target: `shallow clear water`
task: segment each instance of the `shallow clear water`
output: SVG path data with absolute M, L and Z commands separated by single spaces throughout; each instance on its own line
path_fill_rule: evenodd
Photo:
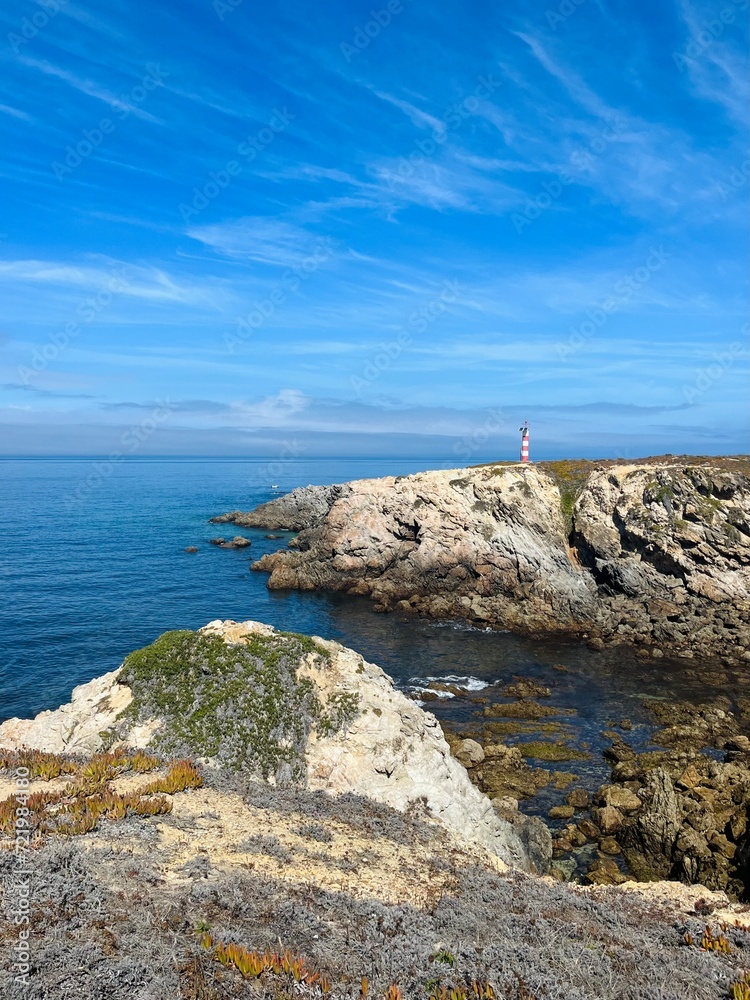
M 249 572 L 250 562 L 285 543 L 267 539 L 265 531 L 208 524 L 209 517 L 235 508 L 247 509 L 301 484 L 341 482 L 358 477 L 409 474 L 435 462 L 357 460 L 289 462 L 186 460 L 122 462 L 108 475 L 95 471 L 90 461 L 0 461 L 0 526 L 3 558 L 0 567 L 0 721 L 15 715 L 28 716 L 68 701 L 72 687 L 118 666 L 124 656 L 169 629 L 198 627 L 215 618 L 257 619 L 281 628 L 340 640 L 380 665 L 405 688 L 417 679 L 452 675 L 480 679 L 490 686 L 427 705 L 439 717 L 472 729 L 482 723 L 480 699 L 498 700 L 498 688 L 517 674 L 536 677 L 552 687 L 551 705 L 575 709 L 576 715 L 558 718 L 571 745 L 590 749 L 590 760 L 541 766 L 576 772 L 587 786 L 595 788 L 609 775 L 600 750 L 609 743 L 602 733 L 610 720 L 631 719 L 635 725 L 627 739 L 644 745 L 653 730 L 641 696 L 698 699 L 732 689 L 737 678 L 708 692 L 695 674 L 701 665 L 694 661 L 640 661 L 628 650 L 593 652 L 582 643 L 528 639 L 392 615 L 375 614 L 369 601 L 324 594 L 267 591 L 265 574 Z M 252 538 L 252 548 L 227 551 L 208 544 L 210 537 L 237 533 Z M 565 794 L 548 790 L 526 808 L 542 812 Z M 188 545 L 200 546 L 196 555 L 183 552 Z M 555 663 L 569 667 L 565 673 L 552 669 Z M 509 742 L 536 737 L 507 737 Z

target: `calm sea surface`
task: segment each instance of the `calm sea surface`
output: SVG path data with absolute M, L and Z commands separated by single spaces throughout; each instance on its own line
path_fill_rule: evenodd
M 518 674 L 537 677 L 552 687 L 552 705 L 577 710 L 574 716 L 560 716 L 569 743 L 592 750 L 591 761 L 557 765 L 575 771 L 594 788 L 609 774 L 600 756 L 609 722 L 627 717 L 635 723 L 629 738 L 645 744 L 652 729 L 640 699 L 645 695 L 666 698 L 704 696 L 696 661 L 642 662 L 626 651 L 597 653 L 580 644 L 522 639 L 506 633 L 489 633 L 457 626 L 373 613 L 370 602 L 322 594 L 268 592 L 265 574 L 249 572 L 249 562 L 285 543 L 267 539 L 265 530 L 240 529 L 252 542 L 251 549 L 223 550 L 207 544 L 212 536 L 238 533 L 232 525 L 210 525 L 209 517 L 235 508 L 247 509 L 302 484 L 340 482 L 363 477 L 406 474 L 436 465 L 432 461 L 333 460 L 282 462 L 270 467 L 263 461 L 161 460 L 121 462 L 110 471 L 89 461 L 0 460 L 0 719 L 34 714 L 68 701 L 72 687 L 118 666 L 128 652 L 146 644 L 168 629 L 196 628 L 215 618 L 257 619 L 281 628 L 340 640 L 382 666 L 403 687 L 417 686 L 428 678 L 473 678 L 466 695 L 429 703 L 430 710 L 471 727 L 478 722 L 479 697 L 493 697 L 493 687 Z M 196 555 L 183 552 L 190 544 L 200 547 Z M 560 662 L 569 668 L 565 673 L 551 669 Z M 531 809 L 545 807 L 544 795 Z

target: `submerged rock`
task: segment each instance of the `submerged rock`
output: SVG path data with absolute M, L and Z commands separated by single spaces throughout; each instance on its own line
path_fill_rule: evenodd
M 530 678 L 514 676 L 512 683 L 505 686 L 501 693 L 505 697 L 517 699 L 533 699 L 550 697 L 551 693 L 550 687 Z

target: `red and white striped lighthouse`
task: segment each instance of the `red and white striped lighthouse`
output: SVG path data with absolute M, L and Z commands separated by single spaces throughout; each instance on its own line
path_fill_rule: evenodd
M 528 421 L 524 421 L 523 427 L 519 428 L 522 435 L 521 443 L 520 460 L 521 463 L 529 463 L 529 434 Z

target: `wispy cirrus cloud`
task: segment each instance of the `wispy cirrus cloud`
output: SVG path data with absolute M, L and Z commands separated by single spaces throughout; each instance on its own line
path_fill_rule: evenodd
M 36 70 L 48 76 L 54 77 L 62 81 L 72 88 L 94 99 L 102 102 L 117 112 L 126 112 L 154 124 L 164 124 L 156 116 L 99 84 L 94 81 L 79 76 L 61 67 L 44 60 L 22 55 L 19 60 L 26 66 Z
M 192 432 L 244 441 L 245 452 L 291 430 L 315 441 L 374 449 L 412 439 L 452 448 L 451 427 L 469 436 L 486 406 L 518 404 L 553 448 L 566 437 L 578 450 L 594 422 L 598 441 L 621 448 L 624 437 L 674 452 L 702 427 L 747 426 L 739 404 L 746 361 L 739 353 L 686 417 L 682 389 L 741 335 L 747 299 L 744 244 L 740 242 L 748 183 L 743 95 L 745 25 L 739 16 L 679 69 L 673 60 L 715 14 L 705 0 L 669 0 L 660 9 L 587 2 L 552 31 L 543 10 L 414 5 L 347 64 L 334 41 L 354 30 L 334 7 L 320 8 L 313 23 L 293 7 L 242 7 L 223 23 L 211 9 L 166 3 L 147 14 L 121 0 L 91 0 L 84 6 L 67 4 L 53 23 L 7 58 L 0 86 L 0 166 L 5 202 L 0 283 L 7 382 L 45 352 L 55 360 L 29 381 L 41 391 L 6 388 L 13 426 L 34 427 L 58 447 L 63 426 L 115 427 L 156 398 L 176 399 L 173 446 L 184 450 Z M 662 246 L 672 256 L 601 324 L 593 323 L 616 286 Z M 62 184 L 49 169 L 65 150 L 97 141 L 98 122 L 128 111 L 130 122 L 104 138 Z M 299 268 L 324 240 L 334 253 L 294 295 L 278 295 L 286 269 Z M 151 57 L 170 74 L 147 104 L 127 97 Z M 253 315 L 255 326 L 232 355 L 226 351 L 226 337 Z M 561 359 L 558 347 L 585 326 L 584 347 Z M 111 302 L 105 293 L 113 271 L 125 269 L 128 278 Z M 490 96 L 466 106 L 481 77 L 491 79 Z M 270 128 L 275 108 L 294 115 L 281 133 Z M 194 200 L 204 206 L 188 226 L 178 206 Z M 228 166 L 248 140 L 250 152 L 228 182 Z M 454 302 L 439 299 L 447 281 L 462 286 Z M 16 29 L 16 15 L 0 10 L 3 29 Z M 351 386 L 366 369 L 369 381 L 358 396 Z M 100 294 L 107 306 L 93 311 L 85 303 Z M 648 407 L 668 408 L 668 422 Z
M 295 224 L 274 217 L 245 217 L 233 221 L 189 228 L 188 236 L 231 258 L 268 265 L 287 267 L 298 264 L 313 253 L 317 245 L 326 238 Z

